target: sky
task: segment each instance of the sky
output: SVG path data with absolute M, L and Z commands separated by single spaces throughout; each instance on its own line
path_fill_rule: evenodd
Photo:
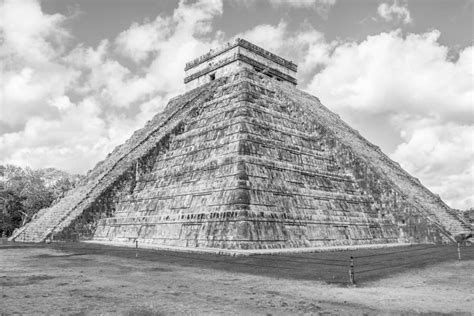
M 298 64 L 298 88 L 317 96 L 322 102 L 424 184 L 452 207 L 464 209 L 474 206 L 474 95 L 473 0 L 360 0 L 197 0 L 191 1 L 115 0 L 5 0 L 0 3 L 0 163 L 41 168 L 52 167 L 75 173 L 85 173 L 166 106 L 169 99 L 184 92 L 184 66 L 186 62 L 237 37 L 244 38 Z

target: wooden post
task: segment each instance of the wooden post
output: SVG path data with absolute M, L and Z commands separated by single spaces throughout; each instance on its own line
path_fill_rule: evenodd
M 138 240 L 137 238 L 135 242 L 136 246 L 136 259 L 138 256 Z
M 349 276 L 350 284 L 355 286 L 356 285 L 355 278 L 354 262 L 354 258 L 352 255 L 350 258 L 350 263 Z
M 461 255 L 460 244 L 458 241 L 457 246 L 458 260 L 459 261 L 461 261 Z

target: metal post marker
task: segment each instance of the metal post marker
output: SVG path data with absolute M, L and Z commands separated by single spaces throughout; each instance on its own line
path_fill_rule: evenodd
M 350 284 L 354 286 L 356 285 L 355 278 L 354 263 L 354 259 L 352 255 L 350 258 L 350 263 L 349 276 Z
M 460 244 L 458 241 L 457 246 L 458 260 L 459 261 L 461 261 L 461 255 Z
M 136 245 L 136 259 L 138 256 L 138 240 L 135 241 Z

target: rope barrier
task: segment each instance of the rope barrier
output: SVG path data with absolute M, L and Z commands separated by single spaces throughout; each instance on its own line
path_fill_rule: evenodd
M 347 260 L 336 259 L 318 258 L 304 256 L 298 255 L 300 254 L 295 254 L 295 256 L 291 256 L 279 254 L 274 254 L 276 255 L 271 254 L 270 256 L 276 256 L 286 258 L 298 258 L 314 260 L 321 260 L 334 262 L 338 262 L 347 263 Z
M 357 258 L 363 258 L 376 257 L 386 255 L 401 253 L 405 253 L 410 252 L 417 251 L 434 248 L 439 248 L 437 249 L 448 247 L 446 246 L 438 246 L 434 245 L 432 246 L 420 248 L 397 251 L 382 253 L 373 254 L 369 255 L 365 255 L 357 256 Z M 413 246 L 416 247 L 420 247 L 418 246 Z
M 280 259 L 280 257 L 288 258 L 292 258 L 294 257 L 275 255 L 275 257 L 261 257 L 264 255 L 252 255 L 247 257 L 227 257 L 230 258 L 247 258 L 251 259 L 253 258 L 261 260 L 282 261 L 300 263 L 326 264 L 326 261 L 328 265 L 337 266 L 341 266 L 345 267 L 347 266 L 347 260 L 338 260 L 318 258 L 309 258 L 308 256 L 309 261 L 304 260 L 300 260 Z M 149 253 L 155 255 L 172 256 L 176 257 L 194 259 L 199 259 L 191 256 L 185 256 L 171 255 L 172 251 L 167 251 L 147 249 L 139 249 L 145 252 L 142 253 Z M 99 251 L 93 254 L 105 254 L 111 252 L 121 252 L 125 249 L 110 249 L 105 250 L 102 248 L 85 247 L 89 251 Z M 346 263 L 346 264 L 340 264 L 328 263 L 330 262 L 335 262 Z M 124 248 L 132 252 L 133 248 Z M 229 260 L 218 260 L 225 262 Z M 138 249 L 137 245 L 134 249 Z M 85 249 L 82 246 L 81 249 Z M 295 257 L 297 259 L 301 257 Z M 220 257 L 223 258 L 228 258 L 226 257 Z M 78 246 L 74 248 L 79 248 Z M 322 261 L 321 263 L 318 261 Z M 62 248 L 59 249 L 63 250 Z
M 367 263 L 360 263 L 363 264 L 370 264 L 370 265 L 387 262 L 406 259 L 405 260 L 412 258 L 413 257 L 407 257 L 399 258 L 401 257 L 396 257 L 394 258 L 389 259 L 385 259 L 378 261 L 371 261 Z M 428 255 L 432 255 L 438 253 L 440 253 L 439 249 L 432 249 L 432 251 L 428 252 L 419 253 L 415 253 L 414 256 L 418 257 Z M 454 253 L 455 249 L 449 249 L 449 251 L 453 251 L 452 255 L 456 254 Z M 359 257 L 356 257 L 356 259 L 359 259 Z M 445 253 L 444 253 L 445 255 L 447 254 Z
M 471 252 L 473 252 L 474 254 L 474 246 L 470 247 L 466 246 L 461 246 L 460 248 L 462 251 L 462 253 Z
M 425 264 L 432 263 L 433 263 L 431 260 L 427 259 L 422 259 L 424 260 L 411 261 L 403 264 L 397 265 L 393 265 L 375 268 L 371 269 L 361 270 L 356 271 L 360 274 L 376 271 L 388 269 L 395 269 L 406 266 L 413 265 L 417 265 L 421 263 Z
M 277 266 L 267 265 L 262 265 L 239 261 L 243 259 L 248 260 L 253 258 L 261 260 L 266 260 L 275 261 L 275 258 L 261 258 L 253 256 L 251 257 L 231 257 L 219 260 L 206 258 L 202 258 L 194 256 L 179 255 L 175 253 L 168 252 L 164 253 L 162 252 L 158 254 L 166 257 L 170 257 L 193 260 L 216 263 L 229 263 L 243 265 L 258 267 L 267 268 L 290 269 L 294 269 L 294 267 Z M 140 257 L 144 258 L 153 256 L 157 254 L 150 251 L 145 251 L 147 252 L 142 252 Z M 103 250 L 92 254 L 106 254 L 110 252 L 110 250 L 105 251 L 100 248 L 88 248 L 88 250 Z M 288 262 L 305 263 L 307 262 L 295 260 L 292 261 L 284 259 L 282 260 L 276 260 L 279 262 Z M 71 256 L 86 255 L 89 253 L 79 253 L 68 255 Z M 335 266 L 334 264 L 316 263 L 314 264 L 321 265 Z M 114 250 L 113 248 L 113 252 L 121 251 L 121 249 Z M 336 265 L 343 267 L 348 265 Z
M 274 259 L 270 258 L 259 258 L 254 256 L 250 257 L 229 257 L 229 259 L 220 260 L 216 260 L 199 258 L 184 256 L 182 256 L 174 254 L 165 254 L 165 256 L 177 257 L 187 259 L 191 259 L 205 261 L 221 263 L 225 263 L 238 264 L 244 265 L 255 266 L 264 268 L 268 267 L 275 268 L 294 269 L 294 267 L 271 266 L 267 265 L 260 265 L 246 262 L 238 261 L 241 260 L 252 260 L 253 258 L 261 260 L 274 261 L 275 261 Z M 320 265 L 324 265 L 335 266 L 332 264 L 316 263 Z M 289 260 L 278 260 L 276 261 L 281 262 L 283 261 L 287 262 Z M 294 262 L 303 263 L 305 262 L 297 261 L 291 261 Z M 230 258 L 234 259 L 236 260 L 231 260 Z M 341 266 L 345 266 L 343 265 L 338 265 Z
M 356 275 L 369 275 L 374 272 L 388 270 L 398 270 L 404 267 L 419 267 L 430 264 L 459 259 L 468 260 L 474 252 L 473 246 L 450 245 L 443 246 L 433 245 L 430 246 L 414 246 L 415 248 L 357 256 L 351 256 L 348 260 L 295 255 L 255 255 L 240 257 L 223 256 L 204 254 L 186 254 L 164 250 L 140 249 L 140 258 L 159 260 L 165 258 L 172 258 L 185 259 L 189 262 L 181 262 L 187 265 L 191 265 L 195 262 L 207 262 L 221 265 L 226 264 L 253 267 L 264 269 L 280 269 L 306 272 L 316 269 L 331 282 L 330 275 L 333 281 L 337 275 L 338 280 L 343 279 L 347 280 L 347 271 L 349 271 L 349 283 L 355 286 Z M 68 257 L 86 255 L 98 255 L 102 254 L 131 256 L 135 250 L 135 257 L 138 257 L 138 242 L 135 242 L 135 249 L 126 247 L 112 248 L 94 247 L 87 245 L 55 244 L 53 248 L 63 251 L 78 251 L 78 253 L 69 254 Z M 364 258 L 373 258 L 378 257 L 382 260 L 364 262 Z M 395 257 L 384 259 L 384 257 L 391 255 Z M 295 263 L 290 265 L 287 263 Z
M 454 260 L 455 258 L 453 253 L 453 257 L 446 257 L 442 259 L 438 259 L 430 257 L 426 257 L 420 256 L 416 258 L 418 260 L 409 259 L 405 259 L 405 260 L 398 258 L 400 262 L 404 262 L 401 265 L 413 263 L 416 263 L 420 261 L 424 261 L 427 260 L 427 262 L 432 263 L 439 263 L 445 261 Z M 399 264 L 397 263 L 391 263 L 387 265 L 387 262 L 380 261 L 369 266 L 382 266 L 385 268 L 395 268 L 399 266 Z M 358 267 L 365 267 L 369 265 L 367 265 L 361 265 Z M 392 260 L 392 262 L 394 261 L 396 260 Z M 424 258 L 419 258 L 422 257 Z
M 336 266 L 347 267 L 347 261 L 339 260 L 336 262 L 346 262 L 346 264 L 330 263 L 331 261 L 327 260 L 328 263 L 319 262 L 317 261 L 313 261 L 313 260 L 317 260 L 326 262 L 326 260 L 322 259 L 315 258 L 312 260 L 306 261 L 296 260 L 285 259 L 281 259 L 277 257 L 278 258 L 274 258 L 275 260 L 280 261 L 292 262 L 299 263 L 310 263 L 324 265 Z M 267 258 L 259 257 L 255 255 L 254 255 L 250 257 L 262 260 L 272 260 L 272 258 Z

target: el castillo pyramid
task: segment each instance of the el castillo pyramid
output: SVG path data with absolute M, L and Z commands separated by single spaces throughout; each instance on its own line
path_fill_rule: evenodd
M 171 100 L 166 108 L 92 169 L 79 185 L 51 207 L 40 211 L 31 222 L 15 232 L 11 239 L 20 242 L 42 242 L 46 240 L 86 240 L 105 243 L 132 244 L 136 241 L 151 247 L 190 247 L 236 249 L 268 249 L 403 243 L 440 243 L 454 241 L 473 233 L 471 226 L 439 198 L 362 136 L 329 110 L 315 97 L 297 89 L 295 64 L 244 40 L 238 39 L 186 64 L 184 81 L 189 91 Z

